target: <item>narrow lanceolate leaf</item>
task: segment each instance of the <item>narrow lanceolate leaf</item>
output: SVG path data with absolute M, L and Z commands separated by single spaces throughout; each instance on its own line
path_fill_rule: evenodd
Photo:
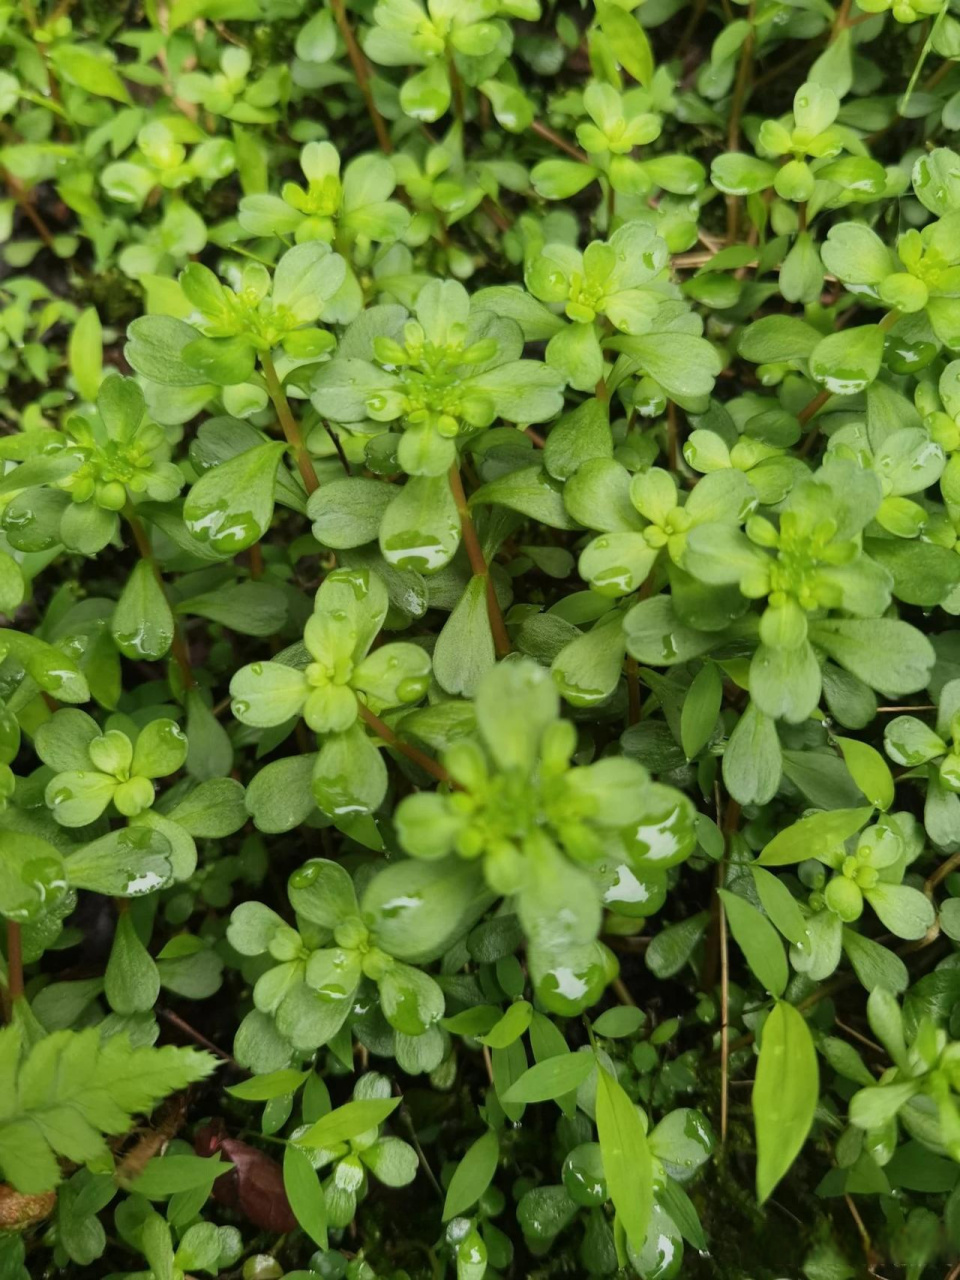
M 806 924 L 798 903 L 782 880 L 772 873 L 754 864 L 751 868 L 752 877 L 762 906 L 772 922 L 789 941 L 796 944 L 802 942 L 806 931 Z
M 864 807 L 853 809 L 839 809 L 820 812 L 802 819 L 781 831 L 764 847 L 758 860 L 761 865 L 771 866 L 787 865 L 818 857 L 831 851 L 861 829 L 873 814 L 872 808 Z
M 284 1152 L 283 1167 L 283 1179 L 286 1195 L 298 1223 L 320 1249 L 328 1249 L 326 1205 L 324 1195 L 317 1172 L 306 1155 L 296 1145 L 288 1144 Z
M 653 1167 L 644 1127 L 639 1111 L 616 1079 L 605 1068 L 599 1068 L 596 1101 L 596 1120 L 606 1182 L 617 1216 L 633 1249 L 638 1252 L 643 1246 L 653 1207 Z
M 767 1199 L 797 1157 L 811 1128 L 819 1094 L 818 1062 L 812 1037 L 803 1016 L 790 1004 L 780 1000 L 764 1024 L 752 1098 L 757 1144 L 757 1195 L 761 1203 Z
M 323 1117 L 297 1139 L 298 1144 L 307 1147 L 328 1147 L 347 1140 L 379 1125 L 394 1111 L 401 1101 L 399 1097 L 384 1099 L 364 1099 L 350 1102 Z
M 567 1053 L 545 1059 L 529 1068 L 507 1091 L 502 1100 L 509 1103 L 534 1103 L 559 1099 L 576 1088 L 586 1080 L 596 1065 L 594 1055 L 587 1053 Z
M 445 1222 L 467 1212 L 476 1202 L 490 1184 L 496 1171 L 500 1152 L 498 1134 L 493 1130 L 489 1130 L 471 1145 L 455 1170 L 447 1191 L 442 1217 Z
M 285 1068 L 274 1072 L 255 1076 L 226 1088 L 226 1092 L 239 1099 L 249 1101 L 266 1101 L 293 1093 L 312 1074 L 309 1070 L 301 1071 Z
M 68 348 L 68 360 L 71 373 L 83 398 L 92 403 L 96 398 L 102 375 L 102 331 L 99 316 L 95 307 L 90 306 L 81 313 L 71 333 Z
M 767 991 L 775 997 L 780 997 L 786 988 L 788 977 L 788 967 L 783 945 L 775 929 L 765 916 L 746 900 L 734 893 L 720 889 L 719 893 L 731 931 L 751 970 Z

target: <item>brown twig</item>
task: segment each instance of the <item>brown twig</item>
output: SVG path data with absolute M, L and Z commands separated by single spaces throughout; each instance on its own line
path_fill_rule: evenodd
M 838 1018 L 835 1018 L 835 1025 L 852 1038 L 858 1041 L 868 1048 L 875 1052 L 883 1054 L 883 1047 L 864 1035 Z
M 876 708 L 877 713 L 893 713 L 938 710 L 935 704 L 918 704 L 917 705 L 885 706 Z
M 236 1060 L 232 1055 L 222 1049 L 193 1027 L 172 1010 L 165 1008 L 157 1008 L 158 1015 L 191 1039 L 213 1054 L 239 1071 L 249 1074 Z
M 264 570 L 264 559 L 261 544 L 258 541 L 249 548 L 248 557 L 248 562 L 250 575 L 253 580 L 258 580 L 263 576 Z
M 398 1110 L 397 1114 L 406 1129 L 411 1142 L 417 1154 L 419 1162 L 422 1168 L 438 1197 L 442 1200 L 444 1199 L 444 1192 L 431 1167 L 419 1140 L 413 1120 L 407 1107 L 402 1103 Z M 394 1084 L 395 1092 L 400 1093 L 399 1084 Z
M 506 216 L 491 197 L 486 196 L 481 205 L 481 209 L 494 223 L 498 230 L 504 233 L 511 230 L 512 224 L 511 220 Z M 487 101 L 487 98 L 482 98 L 483 103 Z
M 682 59 L 689 45 L 692 38 L 702 19 L 707 7 L 707 0 L 696 0 L 679 40 L 675 56 Z
M 492 577 L 482 550 L 463 487 L 458 465 L 454 463 L 449 470 L 449 483 L 460 519 L 463 540 L 473 575 L 484 578 L 488 618 L 497 655 L 502 658 L 512 651 L 512 646 L 496 593 Z
M 618 976 L 611 981 L 610 985 L 621 1004 L 630 1007 L 638 1007 L 637 1002 L 632 995 L 622 978 Z
M 347 476 L 352 476 L 352 471 L 340 438 L 326 419 L 322 418 L 320 420 L 325 431 L 332 442 L 337 453 L 342 467 Z
M 559 149 L 581 163 L 588 164 L 589 160 L 587 154 L 565 139 L 548 126 L 536 120 L 530 126 L 533 131 Z
M 369 80 L 369 71 L 367 61 L 356 40 L 345 7 L 344 0 L 331 0 L 331 5 L 339 30 L 344 41 L 358 87 L 363 98 L 381 150 L 386 154 L 392 153 L 393 145 L 384 120 L 375 104 Z
M 831 42 L 848 24 L 852 0 L 842 0 L 834 19 L 831 35 Z
M 440 782 L 455 785 L 450 775 L 444 766 L 414 746 L 403 741 L 399 737 L 388 725 L 362 702 L 357 702 L 361 719 L 387 744 L 404 755 Z
M 871 1275 L 875 1273 L 876 1260 L 870 1236 L 850 1194 L 845 1192 L 844 1199 L 856 1226 Z
M 803 408 L 797 415 L 799 425 L 804 426 L 820 411 L 830 398 L 833 393 L 826 388 L 822 388 Z M 808 454 L 818 436 L 819 426 L 814 426 L 801 443 L 798 452 L 799 456 L 803 457 Z
M 720 1072 L 721 1076 L 720 1119 L 721 1142 L 725 1143 L 727 1135 L 729 1106 L 729 953 L 725 911 L 722 900 L 718 895 L 719 907 L 719 938 L 721 985 L 721 1053 Z
M 928 898 L 932 896 L 933 890 L 954 871 L 960 868 L 960 852 L 956 852 L 944 861 L 924 882 L 924 891 Z
M 3 179 L 15 202 L 33 226 L 42 242 L 49 251 L 55 252 L 53 235 L 33 203 L 25 187 L 12 173 L 3 169 Z
M 294 452 L 297 465 L 307 493 L 311 494 L 320 486 L 310 454 L 306 447 L 300 427 L 293 414 L 270 355 L 266 353 L 261 353 L 261 362 L 268 392 L 286 439 Z

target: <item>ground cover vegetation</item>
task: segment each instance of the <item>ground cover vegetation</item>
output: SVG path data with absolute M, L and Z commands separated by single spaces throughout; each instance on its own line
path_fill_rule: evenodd
M 960 1273 L 960 407 L 960 17 L 937 0 L 133 0 L 25 0 L 0 6 L 0 1279 L 100 1276 L 140 1280 L 544 1280 L 556 1276 L 954 1280 Z

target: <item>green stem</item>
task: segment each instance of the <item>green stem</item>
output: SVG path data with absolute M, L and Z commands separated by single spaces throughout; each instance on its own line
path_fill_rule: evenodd
M 936 35 L 943 20 L 946 15 L 948 6 L 947 0 L 944 0 L 942 7 L 930 28 L 915 64 L 902 101 L 898 109 L 898 116 L 902 116 L 918 80 L 924 64 L 929 53 Z
M 304 441 L 300 427 L 293 414 L 270 355 L 266 353 L 261 353 L 261 363 L 269 395 L 288 443 L 294 451 L 296 462 L 307 493 L 311 494 L 319 488 L 319 483 L 313 463 Z

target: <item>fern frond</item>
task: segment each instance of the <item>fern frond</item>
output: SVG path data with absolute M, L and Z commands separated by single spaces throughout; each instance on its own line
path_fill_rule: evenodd
M 115 1036 L 102 1043 L 97 1029 L 57 1031 L 36 1043 L 24 1056 L 20 1029 L 12 1025 L 0 1031 L 0 1174 L 20 1192 L 34 1194 L 49 1190 L 60 1181 L 59 1156 L 80 1165 L 95 1161 L 107 1152 L 105 1136 L 126 1132 L 135 1114 L 149 1111 L 164 1097 L 208 1076 L 217 1065 L 215 1057 L 191 1048 L 132 1046 L 127 1037 Z

